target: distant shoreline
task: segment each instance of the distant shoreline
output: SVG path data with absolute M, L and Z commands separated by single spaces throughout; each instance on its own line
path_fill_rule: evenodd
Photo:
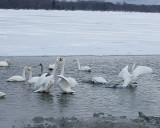
M 97 57 L 95 56 L 99 57 L 110 56 L 160 56 L 160 54 L 151 54 L 149 55 L 28 55 L 30 56 L 26 55 L 20 56 L 21 55 L 17 56 L 0 56 L 0 57 L 4 58 L 5 57 L 12 57 L 10 58 L 15 57 L 55 57 L 59 56 L 66 57 L 70 57 L 74 56 L 72 57 L 77 56 L 82 56 L 80 57 L 85 56 L 92 56 Z
M 156 12 L 160 12 L 160 5 L 152 5 L 145 3 L 147 4 L 135 4 L 124 2 L 114 2 L 96 1 L 83 1 L 85 0 L 79 1 L 65 1 L 49 0 L 45 0 L 45 2 L 42 0 L 36 1 L 30 0 L 24 1 L 26 0 L 14 0 L 14 2 L 10 1 L 2 0 L 0 2 L 0 9 L 33 9 L 38 10 L 36 9 L 54 10 L 73 10 L 71 11 L 79 10 L 83 10 L 88 11 L 86 10 L 97 11 L 120 11 L 137 12 L 150 12 L 154 13 Z

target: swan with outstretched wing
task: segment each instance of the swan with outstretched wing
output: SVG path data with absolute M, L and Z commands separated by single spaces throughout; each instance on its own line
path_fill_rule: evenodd
M 132 74 L 129 73 L 128 68 L 128 64 L 126 67 L 122 69 L 123 70 L 119 73 L 119 77 L 123 79 L 124 81 L 125 82 L 121 85 L 118 85 L 118 87 L 126 87 L 130 85 L 135 81 L 138 76 L 150 73 L 154 72 L 152 71 L 154 70 L 149 67 L 143 66 L 137 66 L 136 69 L 134 65 L 132 68 Z
M 62 63 L 61 74 L 57 76 L 59 77 L 58 81 L 58 84 L 61 90 L 65 93 L 71 93 L 76 92 L 74 91 L 70 88 L 77 86 L 78 84 L 74 78 L 68 77 L 69 78 L 65 77 L 64 76 L 64 70 L 65 60 L 64 57 Z
M 128 78 L 130 75 L 131 77 L 131 75 L 128 70 L 128 64 L 127 66 L 123 68 L 121 72 L 119 73 L 118 77 L 122 78 L 124 80 Z

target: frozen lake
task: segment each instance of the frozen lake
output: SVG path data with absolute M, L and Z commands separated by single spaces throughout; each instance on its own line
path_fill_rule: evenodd
M 55 55 L 151 55 L 160 54 L 160 14 L 156 13 L 140 13 L 118 12 L 107 12 L 75 11 L 59 11 L 31 10 L 0 10 L 0 56 L 32 56 Z

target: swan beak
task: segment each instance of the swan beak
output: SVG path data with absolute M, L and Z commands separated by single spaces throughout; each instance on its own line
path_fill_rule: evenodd
M 30 71 L 32 69 L 29 67 L 27 67 L 27 70 Z

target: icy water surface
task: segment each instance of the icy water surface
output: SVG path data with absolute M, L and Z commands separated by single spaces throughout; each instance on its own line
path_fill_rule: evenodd
M 79 85 L 73 89 L 76 91 L 73 95 L 67 94 L 63 94 L 57 85 L 57 83 L 52 87 L 49 94 L 34 93 L 33 87 L 29 86 L 27 82 L 6 82 L 6 79 L 14 75 L 21 75 L 23 70 L 24 66 L 28 66 L 32 67 L 33 76 L 37 76 L 40 72 L 40 67 L 36 66 L 41 62 L 44 66 L 44 72 L 48 72 L 48 65 L 54 63 L 57 57 L 8 57 L 11 61 L 10 67 L 0 67 L 0 91 L 6 92 L 6 96 L 4 99 L 0 99 L 0 127 L 9 127 L 18 125 L 19 121 L 28 121 L 33 118 L 38 116 L 47 117 L 72 117 L 83 118 L 92 117 L 94 113 L 104 113 L 105 115 L 124 116 L 131 118 L 138 116 L 139 111 L 143 112 L 148 115 L 160 116 L 159 110 L 160 104 L 160 61 L 160 56 L 68 56 L 70 57 L 65 57 L 66 61 L 65 70 L 65 76 L 72 77 L 76 79 Z M 94 76 L 101 76 L 108 80 L 112 80 L 117 79 L 118 74 L 122 68 L 128 64 L 131 68 L 134 62 L 138 65 L 142 65 L 147 66 L 153 68 L 154 73 L 138 77 L 137 81 L 138 87 L 133 89 L 127 88 L 125 89 L 107 88 L 103 85 L 93 85 L 84 81 L 89 80 Z M 90 66 L 92 69 L 92 73 L 82 72 L 78 72 L 77 67 L 77 63 L 72 61 L 75 57 L 79 58 L 81 64 Z M 56 74 L 60 74 L 61 63 L 59 65 Z M 7 57 L 0 57 L 1 61 Z M 26 76 L 28 79 L 28 71 L 26 71 Z M 54 80 L 57 81 L 57 76 Z

